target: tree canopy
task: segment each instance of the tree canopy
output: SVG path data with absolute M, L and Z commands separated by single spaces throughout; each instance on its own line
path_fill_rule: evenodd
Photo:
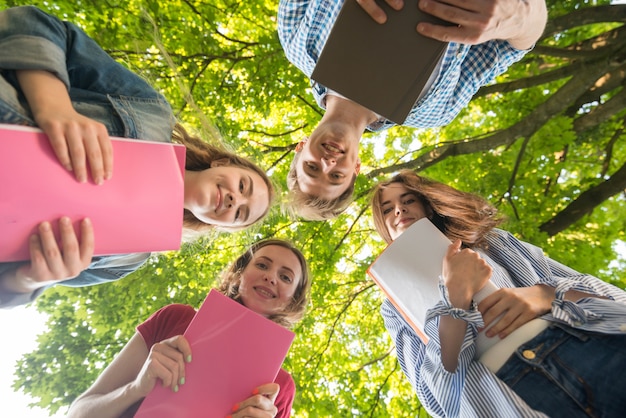
M 523 240 L 542 247 L 549 256 L 581 272 L 590 273 L 624 289 L 626 260 L 617 247 L 625 242 L 626 124 L 626 5 L 611 5 L 605 0 L 548 1 L 549 23 L 538 45 L 493 84 L 482 88 L 451 124 L 429 130 L 397 127 L 378 134 L 365 134 L 361 144 L 362 175 L 357 179 L 355 203 L 337 219 L 324 222 L 302 221 L 278 205 L 263 224 L 250 231 L 212 236 L 174 252 L 154 256 L 146 266 L 117 283 L 78 289 L 57 287 L 48 291 L 36 303 L 37 309 L 49 314 L 48 331 L 39 336 L 39 347 L 18 361 L 14 386 L 37 398 L 37 404 L 53 412 L 66 409 L 75 397 L 87 388 L 132 335 L 135 326 L 160 307 L 173 302 L 199 306 L 221 270 L 256 239 L 271 237 L 287 238 L 297 244 L 308 258 L 313 279 L 312 300 L 307 317 L 295 329 L 297 336 L 284 367 L 293 374 L 298 388 L 293 410 L 296 417 L 382 417 L 427 416 L 400 369 L 378 311 L 383 296 L 365 271 L 384 246 L 373 229 L 368 195 L 374 184 L 404 167 L 489 199 L 508 219 L 504 227 Z M 311 94 L 307 78 L 285 59 L 276 32 L 277 0 L 169 0 L 73 0 L 0 1 L 0 8 L 30 3 L 83 27 L 108 53 L 145 78 L 167 97 L 183 124 L 211 141 L 222 141 L 229 147 L 260 162 L 283 191 L 294 145 L 307 135 L 322 115 Z

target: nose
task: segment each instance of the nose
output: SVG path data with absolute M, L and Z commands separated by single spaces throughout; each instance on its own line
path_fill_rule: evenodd
M 328 173 L 336 164 L 336 160 L 335 158 L 327 157 L 323 157 L 321 160 L 322 166 L 322 170 L 324 173 Z
M 231 208 L 236 205 L 237 201 L 234 195 L 230 193 L 226 196 L 225 203 L 226 207 Z
M 274 284 L 276 283 L 276 275 L 271 272 L 266 272 L 265 277 L 264 275 L 264 280 L 269 283 Z
M 406 211 L 403 204 L 399 203 L 395 205 L 395 215 L 398 216 L 402 213 Z

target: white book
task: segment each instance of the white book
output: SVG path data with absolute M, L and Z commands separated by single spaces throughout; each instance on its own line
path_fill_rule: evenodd
M 442 273 L 443 260 L 451 241 L 426 218 L 422 218 L 411 226 L 388 246 L 368 269 L 368 275 L 373 279 L 426 345 L 428 341 L 424 328 L 427 310 L 435 306 L 441 298 L 438 286 L 439 277 Z
M 425 333 L 424 328 L 427 311 L 438 303 L 441 299 L 438 284 L 442 272 L 443 260 L 451 242 L 428 218 L 422 218 L 411 226 L 387 247 L 367 271 L 369 276 L 374 280 L 426 345 L 429 339 Z M 477 345 L 481 353 L 499 341 L 498 337 L 487 338 L 483 331 L 477 336 Z M 475 296 L 476 304 L 498 288 L 490 281 Z

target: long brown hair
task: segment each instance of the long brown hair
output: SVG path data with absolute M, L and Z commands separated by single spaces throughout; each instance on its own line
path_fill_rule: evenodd
M 230 166 L 235 166 L 251 170 L 256 173 L 262 178 L 268 189 L 269 193 L 269 204 L 267 208 L 261 216 L 250 224 L 242 227 L 220 227 L 220 229 L 231 231 L 242 229 L 260 221 L 266 216 L 275 199 L 275 188 L 272 182 L 266 173 L 258 166 L 248 159 L 238 156 L 233 153 L 210 144 L 197 137 L 191 135 L 185 130 L 183 126 L 177 123 L 174 128 L 172 135 L 172 142 L 183 144 L 186 148 L 186 156 L 185 169 L 191 171 L 201 171 L 210 168 L 213 162 L 219 160 L 226 160 Z M 196 218 L 191 212 L 184 209 L 183 227 L 194 232 L 191 234 L 200 234 L 213 228 L 213 226 L 205 223 Z
M 270 316 L 269 319 L 287 328 L 291 328 L 299 321 L 303 318 L 307 306 L 311 284 L 307 263 L 305 258 L 301 251 L 288 241 L 277 239 L 266 239 L 255 243 L 248 248 L 230 267 L 223 272 L 218 290 L 225 295 L 237 301 L 241 302 L 239 291 L 241 279 L 241 274 L 248 265 L 257 251 L 264 247 L 274 245 L 283 247 L 291 251 L 299 260 L 302 272 L 301 280 L 299 281 L 291 303 L 287 307 L 284 312 Z
M 450 240 L 461 239 L 464 245 L 471 247 L 479 246 L 484 243 L 485 235 L 503 221 L 496 208 L 483 198 L 477 195 L 461 191 L 440 182 L 421 176 L 410 170 L 403 170 L 389 180 L 379 183 L 374 187 L 371 202 L 374 224 L 377 231 L 388 244 L 393 241 L 385 225 L 381 199 L 382 191 L 391 184 L 401 184 L 416 195 L 423 205 L 427 213 L 433 213 L 429 218 Z

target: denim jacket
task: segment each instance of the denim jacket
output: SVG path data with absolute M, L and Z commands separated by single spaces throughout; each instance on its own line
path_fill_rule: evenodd
M 60 20 L 32 6 L 23 6 L 0 11 L 0 123 L 5 123 L 36 126 L 30 109 L 17 81 L 15 70 L 46 70 L 57 76 L 66 86 L 75 109 L 80 113 L 104 124 L 111 136 L 170 142 L 175 119 L 170 106 L 163 96 L 154 90 L 146 81 L 114 60 L 94 41 L 75 25 Z M 147 260 L 149 253 L 94 257 L 89 268 L 73 279 L 61 283 L 68 286 L 83 286 L 116 280 L 137 269 Z M 9 294 L 0 292 L 0 307 L 14 306 L 31 302 L 44 290 L 40 289 L 32 294 Z M 17 267 L 20 263 L 2 263 L 0 267 L 0 273 Z

